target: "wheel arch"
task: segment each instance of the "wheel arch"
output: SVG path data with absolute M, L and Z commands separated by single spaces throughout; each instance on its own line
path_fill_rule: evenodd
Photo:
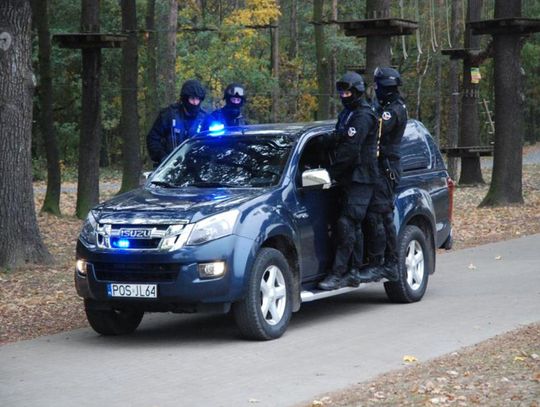
M 261 244 L 260 248 L 273 248 L 281 252 L 286 259 L 293 277 L 293 313 L 299 310 L 301 304 L 300 291 L 300 276 L 299 255 L 293 240 L 288 235 L 278 234 L 269 237 Z
M 434 274 L 436 267 L 436 258 L 435 235 L 435 230 L 434 226 L 429 217 L 424 214 L 416 214 L 407 220 L 403 225 L 413 225 L 419 228 L 423 232 L 426 237 L 431 248 L 431 259 L 433 266 L 430 274 Z M 398 240 L 403 232 L 404 228 L 403 226 L 400 231 L 400 236 L 398 236 Z

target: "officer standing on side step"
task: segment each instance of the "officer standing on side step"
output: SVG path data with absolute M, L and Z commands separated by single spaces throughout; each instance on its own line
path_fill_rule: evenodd
M 343 189 L 343 205 L 337 222 L 336 229 L 337 250 L 331 272 L 319 283 L 318 287 L 323 290 L 333 290 L 347 285 L 349 269 L 353 275 L 363 262 L 363 239 L 362 224 L 374 191 L 374 185 L 378 177 L 378 169 L 376 157 L 377 139 L 377 119 L 373 110 L 364 98 L 365 86 L 363 79 L 358 73 L 348 72 L 335 84 L 344 108 L 339 115 L 333 138 L 335 154 L 335 161 L 329 170 L 331 177 L 340 183 Z
M 393 213 L 394 205 L 394 193 L 401 176 L 400 149 L 401 141 L 407 124 L 408 116 L 405 103 L 400 94 L 398 88 L 402 84 L 399 72 L 391 67 L 377 67 L 374 73 L 375 90 L 378 103 L 377 112 L 379 116 L 378 143 L 377 151 L 379 172 L 373 198 L 369 206 L 366 218 L 367 233 L 370 237 L 368 244 L 368 256 L 370 265 L 352 278 L 349 282 L 350 286 L 355 286 L 362 282 L 377 281 L 384 277 L 393 282 L 399 280 L 399 269 L 396 232 Z

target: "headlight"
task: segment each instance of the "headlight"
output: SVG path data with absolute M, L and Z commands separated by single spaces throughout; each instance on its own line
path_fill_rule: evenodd
M 97 243 L 97 236 L 96 232 L 97 222 L 93 211 L 90 211 L 84 223 L 80 234 L 80 238 L 83 243 L 87 246 L 95 246 Z
M 197 245 L 232 234 L 239 214 L 239 210 L 233 210 L 215 215 L 204 219 L 196 223 L 193 228 L 187 242 L 187 245 Z

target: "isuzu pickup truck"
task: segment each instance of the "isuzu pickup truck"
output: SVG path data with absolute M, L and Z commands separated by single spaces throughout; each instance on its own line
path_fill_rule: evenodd
M 131 334 L 139 325 L 145 312 L 232 312 L 241 333 L 247 338 L 265 340 L 278 338 L 286 331 L 293 313 L 300 310 L 302 303 L 348 292 L 355 289 L 347 287 L 332 291 L 320 291 L 315 288 L 331 267 L 334 251 L 332 232 L 339 210 L 339 186 L 333 185 L 327 171 L 333 159 L 331 152 L 321 148 L 321 138 L 333 131 L 335 123 L 330 121 L 305 124 L 274 124 L 249 126 L 224 130 L 214 128 L 184 142 L 150 175 L 143 187 L 118 196 L 97 206 L 88 215 L 77 242 L 75 280 L 77 292 L 83 298 L 87 318 L 94 331 L 104 335 Z M 383 282 L 390 301 L 407 303 L 421 300 L 426 290 L 429 276 L 435 271 L 436 248 L 450 248 L 452 243 L 451 221 L 453 185 L 438 149 L 426 128 L 419 121 L 409 120 L 401 147 L 403 175 L 396 194 L 394 219 L 397 227 L 400 262 L 400 279 L 396 282 Z

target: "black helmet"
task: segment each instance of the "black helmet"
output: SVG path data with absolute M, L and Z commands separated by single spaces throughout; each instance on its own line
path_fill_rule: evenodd
M 203 101 L 206 93 L 204 88 L 198 80 L 193 79 L 191 80 L 187 80 L 182 86 L 180 96 L 181 99 L 186 99 L 190 97 L 196 97 Z
M 235 83 L 231 83 L 225 88 L 224 95 L 224 99 L 227 99 L 231 97 L 238 97 L 244 99 L 245 97 L 245 90 L 243 86 Z
M 378 85 L 384 87 L 392 87 L 401 86 L 402 82 L 398 71 L 390 67 L 377 67 L 374 72 L 374 82 Z
M 355 72 L 350 71 L 346 72 L 340 80 L 336 82 L 336 88 L 338 92 L 341 91 L 351 90 L 355 89 L 357 91 L 361 94 L 363 94 L 365 90 L 365 86 L 364 81 L 361 75 Z

